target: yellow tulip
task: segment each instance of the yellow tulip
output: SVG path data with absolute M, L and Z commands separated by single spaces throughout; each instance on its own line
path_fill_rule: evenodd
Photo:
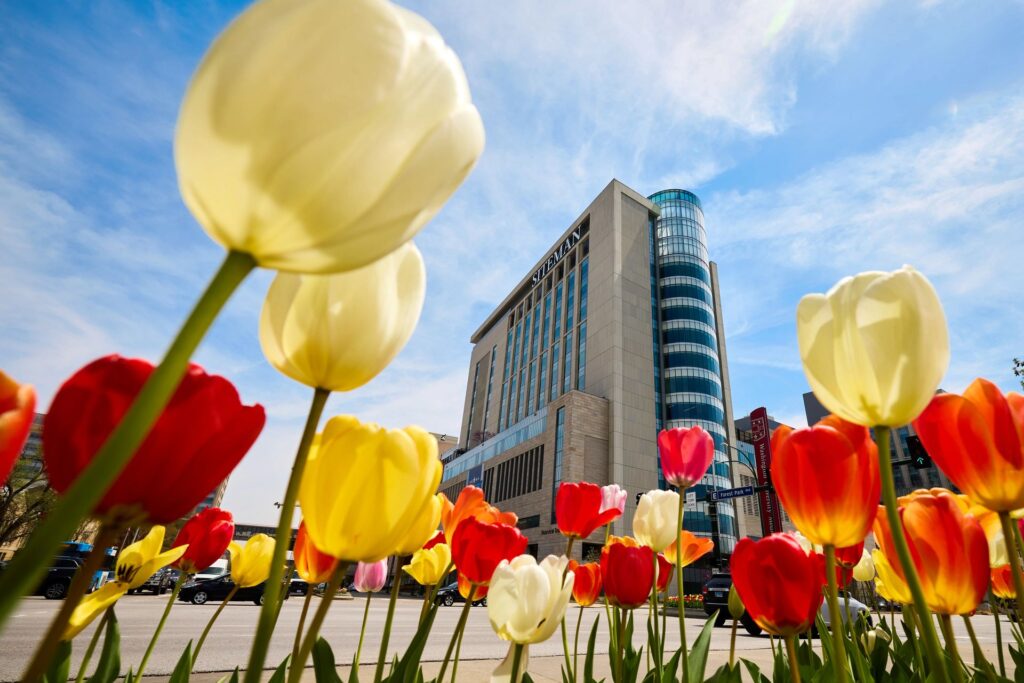
M 438 493 L 429 500 L 420 517 L 412 521 L 408 530 L 397 546 L 395 554 L 399 556 L 407 556 L 413 554 L 436 534 L 441 520 L 443 494 Z
M 180 191 L 188 208 L 211 237 L 226 248 L 250 253 L 261 266 L 290 272 L 329 273 L 357 268 L 383 257 L 414 236 L 435 215 L 467 175 L 482 151 L 484 136 L 481 119 L 471 100 L 467 81 L 459 60 L 433 27 L 420 16 L 382 0 L 309 0 L 298 4 L 289 0 L 264 0 L 249 7 L 216 39 L 197 69 L 182 102 L 174 143 Z
M 877 592 L 888 601 L 901 604 L 911 604 L 913 599 L 908 586 L 905 582 L 893 569 L 884 553 L 878 550 L 873 550 L 872 556 L 876 574 L 875 579 Z
M 430 548 L 417 550 L 412 556 L 410 563 L 403 566 L 403 570 L 415 579 L 420 585 L 431 586 L 441 582 L 451 562 L 451 552 L 449 546 L 444 543 L 440 543 Z
M 418 249 L 410 242 L 384 257 L 362 268 L 332 275 L 305 275 L 279 272 L 271 285 L 261 313 L 259 338 L 264 354 L 270 363 L 283 374 L 306 385 L 334 391 L 350 391 L 370 381 L 387 366 L 405 345 L 417 324 L 423 303 L 425 287 L 425 269 Z
M 945 316 L 936 292 L 925 277 L 908 265 L 892 273 L 866 272 L 840 281 L 826 294 L 810 294 L 801 299 L 797 312 L 798 343 L 805 373 L 814 394 L 828 410 L 846 420 L 860 425 L 897 427 L 907 424 L 921 413 L 931 400 L 949 364 L 950 351 Z
M 252 536 L 247 540 L 244 546 L 234 541 L 229 544 L 228 549 L 230 556 L 230 575 L 233 582 L 240 587 L 248 587 L 257 585 L 267 580 L 270 572 L 275 543 L 275 539 L 265 534 L 260 533 Z
M 436 439 L 421 428 L 386 429 L 372 423 L 362 423 L 354 416 L 337 416 L 328 421 L 323 431 L 314 440 L 300 487 L 299 500 L 308 532 L 317 547 L 328 554 L 346 561 L 375 562 L 396 553 L 417 521 L 432 514 L 436 490 L 442 474 Z
M 158 525 L 151 528 L 147 536 L 141 540 L 126 547 L 120 553 L 116 562 L 114 579 L 90 594 L 86 595 L 73 611 L 63 636 L 63 640 L 71 640 L 108 607 L 112 605 L 130 589 L 138 588 L 158 570 L 169 565 L 179 559 L 187 549 L 188 545 L 182 545 L 161 553 L 166 528 Z

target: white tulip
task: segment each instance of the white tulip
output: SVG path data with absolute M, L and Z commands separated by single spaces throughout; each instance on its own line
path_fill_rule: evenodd
M 679 531 L 678 524 L 679 493 L 673 491 L 653 490 L 642 495 L 633 519 L 633 533 L 638 542 L 651 548 L 657 553 L 662 552 L 677 539 Z

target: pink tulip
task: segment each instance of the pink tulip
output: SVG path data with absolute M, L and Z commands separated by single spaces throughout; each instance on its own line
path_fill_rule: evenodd
M 602 500 L 599 512 L 603 513 L 614 508 L 618 510 L 620 515 L 624 512 L 628 492 L 617 484 L 610 484 L 605 486 L 601 487 Z
M 387 560 L 381 560 L 377 562 L 368 563 L 359 562 L 356 569 L 354 579 L 354 589 L 360 592 L 376 592 L 382 589 L 386 581 L 387 575 Z
M 678 428 L 661 431 L 658 438 L 661 466 L 665 479 L 668 483 L 681 489 L 685 489 L 699 482 L 707 472 L 714 456 L 714 441 L 711 435 L 700 426 L 694 426 L 688 429 Z

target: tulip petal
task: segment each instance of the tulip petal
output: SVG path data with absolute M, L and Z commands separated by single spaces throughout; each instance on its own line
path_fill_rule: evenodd
M 69 619 L 68 624 L 63 635 L 62 640 L 68 641 L 74 638 L 105 610 L 112 605 L 128 591 L 127 585 L 114 581 L 103 585 L 97 590 L 85 596 L 74 609 Z

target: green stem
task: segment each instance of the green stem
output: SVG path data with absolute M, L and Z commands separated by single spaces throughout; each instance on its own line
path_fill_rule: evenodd
M 291 660 L 293 662 L 297 659 L 300 649 L 303 631 L 313 593 L 314 584 L 308 582 L 306 594 L 304 598 L 299 620 L 293 641 Z
M 991 665 L 989 665 L 982 650 L 972 623 L 968 615 L 961 615 L 972 644 L 973 658 L 973 662 L 975 669 L 982 671 L 991 672 Z
M 688 653 L 688 645 L 685 627 L 685 611 L 683 589 L 682 560 L 679 536 L 683 526 L 683 520 L 685 488 L 680 488 L 677 516 L 677 525 L 679 529 L 676 535 L 676 580 L 678 603 L 678 614 L 680 638 L 682 673 L 682 681 L 689 682 Z
M 91 461 L 40 524 L 27 544 L 18 552 L 0 577 L 0 627 L 4 624 L 20 598 L 37 586 L 61 543 L 72 536 L 82 519 L 90 513 L 126 466 L 179 385 L 193 353 L 214 320 L 232 293 L 257 264 L 251 255 L 230 251 L 176 337 L 123 418 Z
M 455 655 L 453 661 L 451 683 L 455 683 L 461 650 L 461 646 L 464 634 L 464 630 L 459 633 L 458 640 L 456 646 Z
M 901 609 L 903 622 L 908 626 L 907 635 L 910 642 L 917 670 L 921 672 L 923 679 L 926 671 L 920 644 L 917 634 L 917 620 L 916 613 L 911 606 L 904 604 Z M 894 614 L 893 617 L 893 633 L 896 633 L 895 627 Z
M 104 523 L 99 532 L 92 548 L 83 563 L 75 573 L 59 611 L 52 621 L 21 680 L 34 683 L 42 680 L 47 669 L 67 628 L 71 616 L 92 583 L 94 575 L 101 567 L 105 557 L 107 547 L 116 540 L 118 533 L 117 527 Z M 12 564 L 4 571 L 5 576 L 11 569 Z
M 565 615 L 563 615 L 560 626 L 566 670 L 567 675 L 571 678 L 575 677 L 573 666 L 568 649 L 567 634 L 565 622 Z M 575 539 L 573 536 L 568 536 L 565 552 L 565 557 L 571 562 L 571 555 Z M 568 563 L 562 575 L 563 582 L 569 570 Z
M 403 558 L 395 556 L 395 574 L 392 581 L 392 589 L 382 637 L 374 679 L 375 683 L 381 683 L 383 674 L 383 668 L 387 659 L 387 651 L 395 608 L 403 577 L 401 568 L 404 563 Z
M 437 594 L 442 585 L 447 585 L 447 578 L 454 566 L 453 562 L 450 562 L 443 573 L 442 573 L 440 581 L 432 586 L 429 592 L 429 604 L 435 604 Z
M 995 620 L 995 627 L 1000 675 L 1005 678 L 1006 672 L 1002 642 L 1001 624 L 999 612 L 998 598 L 993 593 L 991 602 L 993 615 Z
M 424 587 L 424 597 L 419 618 L 419 623 L 421 624 L 426 616 L 430 605 L 432 603 L 431 598 L 432 597 L 434 585 Z
M 363 643 L 370 605 L 370 601 L 372 596 L 372 592 L 368 592 L 366 598 L 366 603 L 362 620 L 359 640 L 353 662 L 353 671 L 356 675 L 354 678 L 358 676 L 358 672 L 361 650 Z
M 964 683 L 962 670 L 962 666 L 954 635 L 950 616 L 946 614 L 939 614 L 939 621 L 946 644 L 947 652 L 952 662 L 953 678 L 956 683 Z
M 617 651 L 616 664 L 618 672 L 616 683 L 624 683 L 623 677 L 624 675 L 624 657 L 625 647 L 624 642 L 625 634 L 624 623 L 625 611 L 617 607 L 614 611 L 616 617 L 615 622 Z
M 801 683 L 801 679 L 795 643 L 796 636 L 790 635 L 785 637 L 785 642 L 789 663 L 790 674 L 792 683 Z
M 522 653 L 524 645 L 516 643 L 513 647 L 513 659 L 510 683 L 518 683 L 519 679 L 519 673 Z
M 458 638 L 465 626 L 471 606 L 476 594 L 476 585 L 474 584 L 471 588 L 467 597 L 455 630 L 453 634 L 447 650 L 439 673 L 436 679 L 437 682 L 442 682 Z
M 85 652 L 76 677 L 76 683 L 81 683 L 84 679 L 88 665 L 98 643 L 99 638 L 104 629 L 106 624 L 110 617 L 112 606 L 106 609 L 90 640 L 89 644 Z
M 293 464 L 282 503 L 275 537 L 276 541 L 271 562 L 271 570 L 265 585 L 264 602 L 261 609 L 244 679 L 245 683 L 258 683 L 264 666 L 270 641 L 276 622 L 276 607 L 281 589 L 286 556 L 291 540 L 292 522 L 302 478 L 312 442 L 330 391 L 322 388 L 315 388 L 306 422 Z
M 827 592 L 830 615 L 830 629 L 833 646 L 832 651 L 834 662 L 833 668 L 840 683 L 845 683 L 848 679 L 848 665 L 844 647 L 842 614 L 840 614 L 837 590 L 835 545 L 824 545 L 826 565 Z
M 653 632 L 654 642 L 650 644 L 649 648 L 653 650 L 652 656 L 654 661 L 655 671 L 655 680 L 660 681 L 662 677 L 661 670 L 661 654 L 658 646 L 660 642 L 659 633 L 659 623 L 657 605 L 657 591 L 658 557 L 657 553 L 652 553 L 653 570 L 652 575 L 653 579 L 650 596 L 650 615 L 653 620 Z
M 577 679 L 578 669 L 578 650 L 579 634 L 583 613 L 583 605 L 579 606 L 577 623 L 575 629 L 573 656 L 573 679 L 574 683 Z
M 890 530 L 904 577 L 914 601 L 913 605 L 919 620 L 922 640 L 937 683 L 944 683 L 947 679 L 938 638 L 911 554 L 899 513 L 894 483 L 890 451 L 890 428 L 886 426 L 876 426 L 874 431 L 879 457 L 883 499 Z
M 179 592 L 187 577 L 186 572 L 180 570 L 178 579 L 173 588 L 162 615 L 154 632 L 135 676 L 137 680 L 141 680 L 148 661 L 155 647 L 166 621 L 179 593 Z
M 1016 524 L 1010 517 L 1009 512 L 1000 512 L 999 516 L 1007 549 L 1016 595 L 1017 604 L 1018 620 L 1024 619 L 1024 576 L 1022 576 L 1020 550 L 1017 546 L 1017 537 L 1013 530 Z
M 733 668 L 735 659 L 734 659 L 736 639 L 738 620 L 732 619 L 732 624 L 730 641 L 730 645 L 729 666 L 731 670 Z M 683 680 L 688 681 L 685 677 Z
M 204 643 L 213 625 L 223 610 L 240 588 L 236 583 L 223 600 L 205 627 L 197 644 L 193 652 L 192 659 L 192 668 L 194 668 Z
M 341 561 L 337 566 L 330 580 L 301 645 L 298 657 L 290 662 L 288 676 L 288 683 L 297 683 L 301 679 L 305 664 L 309 657 L 330 606 L 341 584 L 347 573 L 349 562 Z

